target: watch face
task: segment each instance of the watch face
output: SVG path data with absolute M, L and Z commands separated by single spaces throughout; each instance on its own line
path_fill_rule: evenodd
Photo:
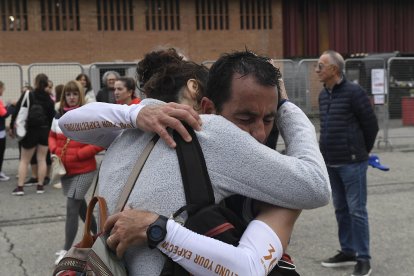
M 159 226 L 158 225 L 154 225 L 151 229 L 150 231 L 151 239 L 157 241 L 164 238 L 164 233 L 163 229 Z

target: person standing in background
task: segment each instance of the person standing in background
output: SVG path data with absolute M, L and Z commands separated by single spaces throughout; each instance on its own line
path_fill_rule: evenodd
M 24 193 L 23 187 L 27 172 L 28 166 L 33 155 L 36 153 L 38 168 L 37 194 L 44 194 L 44 181 L 47 169 L 46 162 L 46 155 L 48 151 L 48 137 L 51 123 L 55 114 L 54 103 L 46 90 L 48 86 L 48 76 L 42 73 L 36 76 L 35 81 L 35 88 L 33 92 L 29 93 L 30 102 L 30 106 L 27 123 L 27 132 L 25 136 L 21 141 L 21 157 L 18 170 L 19 172 L 18 186 L 13 190 L 12 195 L 22 196 Z M 16 105 L 16 111 L 13 116 L 17 116 L 21 106 L 24 95 L 23 93 Z M 36 109 L 33 108 L 37 105 Z
M 105 72 L 102 78 L 102 82 L 105 86 L 100 90 L 99 90 L 97 95 L 96 96 L 96 101 L 100 102 L 115 103 L 116 103 L 114 92 L 115 88 L 114 87 L 115 81 L 120 78 L 120 76 L 118 72 L 114 71 L 108 71 L 106 72 Z
M 37 157 L 36 150 L 32 157 L 30 162 L 31 168 L 31 177 L 27 180 L 25 181 L 24 186 L 27 187 L 33 186 L 37 184 L 38 182 L 38 169 L 36 155 Z M 50 181 L 51 163 L 52 163 L 51 158 L 49 150 L 46 155 L 47 172 L 43 182 L 43 185 L 48 185 Z M 59 101 L 59 99 L 56 99 L 55 95 L 53 92 L 54 83 L 49 79 L 48 81 L 48 85 L 45 89 L 45 90 L 49 95 L 53 102 Z
M 6 129 L 5 120 L 8 116 L 14 112 L 14 109 L 12 105 L 4 106 L 4 102 L 0 99 L 0 181 L 7 181 L 11 178 L 5 174 L 2 170 L 2 168 L 4 156 L 6 145 Z M 5 90 L 5 85 L 1 80 L 0 82 L 0 97 L 2 96 Z
M 353 276 L 367 276 L 371 274 L 370 258 L 371 258 L 369 245 L 370 241 L 367 205 L 367 171 L 369 154 L 373 147 L 379 129 L 377 120 L 366 91 L 360 86 L 347 80 L 343 73 L 345 64 L 342 55 L 332 50 L 324 52 L 320 57 L 315 71 L 324 87 L 319 96 L 320 124 L 320 149 L 323 155 L 328 170 L 332 191 L 333 202 L 338 228 L 339 241 L 341 249 L 338 254 L 322 262 L 321 265 L 325 267 L 336 267 L 354 265 Z
M 91 82 L 89 78 L 86 74 L 82 73 L 76 77 L 76 79 L 77 81 L 81 83 L 81 84 L 84 89 L 85 100 L 85 104 L 87 104 L 92 102 L 96 102 L 96 98 L 95 93 L 92 88 Z M 59 101 L 60 98 L 56 100 Z
M 59 118 L 68 111 L 75 109 L 85 104 L 83 88 L 79 82 L 75 81 L 70 81 L 63 87 L 63 94 L 60 101 L 60 108 L 53 120 L 50 133 L 48 138 L 50 151 L 60 157 L 68 173 L 61 177 L 61 181 L 64 194 L 67 198 L 66 211 L 65 236 L 65 242 L 62 250 L 56 252 L 57 258 L 54 264 L 58 264 L 63 257 L 72 245 L 77 234 L 79 217 L 85 222 L 86 217 L 87 205 L 85 196 L 91 185 L 94 176 L 96 172 L 97 164 L 94 156 L 104 148 L 77 142 L 66 137 L 62 132 L 58 125 Z M 96 234 L 97 230 L 96 220 L 93 217 L 92 226 L 92 232 Z
M 140 103 L 141 99 L 135 95 L 135 89 L 136 85 L 134 79 L 129 77 L 120 77 L 115 83 L 115 97 L 117 104 L 128 104 L 126 105 L 136 104 Z

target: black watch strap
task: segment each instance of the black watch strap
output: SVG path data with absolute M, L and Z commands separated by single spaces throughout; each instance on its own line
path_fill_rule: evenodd
M 147 240 L 149 248 L 153 249 L 156 248 L 159 243 L 164 240 L 167 233 L 167 228 L 166 230 L 168 219 L 168 218 L 164 216 L 160 215 L 159 216 L 153 223 L 149 225 L 146 232 L 147 236 Z

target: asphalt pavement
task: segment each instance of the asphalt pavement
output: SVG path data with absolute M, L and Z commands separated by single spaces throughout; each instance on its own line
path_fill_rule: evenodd
M 389 130 L 389 142 L 381 140 L 384 136 L 380 131 L 377 144 L 373 152 L 379 156 L 381 163 L 390 167 L 388 173 L 369 167 L 368 172 L 368 206 L 370 226 L 373 276 L 414 276 L 414 205 L 414 127 L 404 127 L 397 125 Z M 48 185 L 44 194 L 36 194 L 36 187 L 25 187 L 25 195 L 20 197 L 12 196 L 11 192 L 18 182 L 16 178 L 18 163 L 14 141 L 9 141 L 3 171 L 12 178 L 6 182 L 0 182 L 0 261 L 1 267 L 0 276 L 36 276 L 51 275 L 54 267 L 55 252 L 62 249 L 64 240 L 65 200 L 61 190 Z M 292 255 L 301 275 L 336 276 L 351 275 L 352 267 L 334 269 L 321 267 L 320 262 L 336 253 L 339 248 L 336 223 L 332 203 L 325 207 L 304 211 L 297 222 L 288 252 Z M 80 221 L 77 242 L 79 238 L 84 224 Z

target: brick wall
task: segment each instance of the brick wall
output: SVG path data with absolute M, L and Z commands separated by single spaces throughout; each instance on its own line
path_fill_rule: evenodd
M 76 62 L 87 64 L 96 62 L 120 60 L 125 61 L 134 61 L 139 59 L 146 53 L 159 46 L 171 46 L 179 48 L 193 60 L 198 62 L 216 59 L 222 53 L 246 48 L 274 58 L 283 58 L 282 34 L 282 17 L 281 0 L 273 0 L 272 8 L 273 26 L 272 30 L 240 30 L 239 0 L 229 0 L 229 12 L 230 20 L 229 30 L 211 31 L 196 31 L 195 22 L 195 0 L 180 0 L 180 11 L 181 29 L 177 31 L 145 31 L 145 1 L 134 0 L 134 31 L 97 31 L 96 1 L 79 1 L 80 9 L 80 31 L 41 31 L 40 10 L 40 0 L 28 0 L 28 13 L 29 31 L 0 31 L 0 63 L 11 63 L 28 64 L 40 62 Z

